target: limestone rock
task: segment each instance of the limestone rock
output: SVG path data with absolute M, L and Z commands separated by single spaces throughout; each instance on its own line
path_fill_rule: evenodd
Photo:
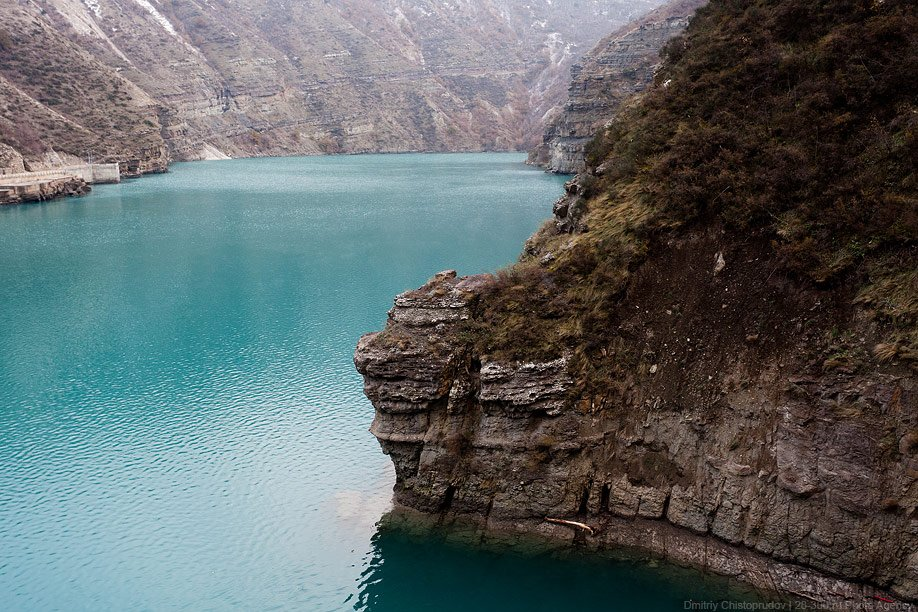
M 305 0 L 289 3 L 236 0 L 232 2 L 136 2 L 132 0 L 46 0 L 40 3 L 5 2 L 57 36 L 34 42 L 45 50 L 45 63 L 66 66 L 83 55 L 93 58 L 54 75 L 38 62 L 31 67 L 45 89 L 56 75 L 69 84 L 104 71 L 106 79 L 121 82 L 120 90 L 86 91 L 62 102 L 83 112 L 64 112 L 67 119 L 92 132 L 100 129 L 112 140 L 125 131 L 137 142 L 156 140 L 177 161 L 246 156 L 368 152 L 518 150 L 534 145 L 542 132 L 543 118 L 562 103 L 571 65 L 606 34 L 662 1 L 595 0 L 572 11 L 568 3 L 501 0 L 449 3 L 428 0 Z M 145 107 L 146 116 L 126 118 L 124 104 L 130 97 Z M 93 117 L 96 105 L 107 111 L 120 130 L 103 129 L 106 123 Z M 32 28 L 9 22 L 2 7 L 3 27 L 25 32 Z M 71 132 L 65 151 L 82 157 L 86 150 L 68 146 L 78 138 Z M 151 159 L 139 153 L 128 157 L 142 166 Z M 24 98 L 18 106 L 30 110 L 33 105 Z M 62 149 L 56 137 L 48 140 L 56 150 Z M 15 86 L 27 88 L 28 82 L 17 78 Z M 50 87 L 67 97 L 66 88 Z M 61 110 L 56 99 L 49 109 Z M 146 144 L 136 149 L 152 152 Z

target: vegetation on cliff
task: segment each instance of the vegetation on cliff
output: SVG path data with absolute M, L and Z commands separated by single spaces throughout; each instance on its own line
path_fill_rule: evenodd
M 443 273 L 419 290 L 399 296 L 383 332 L 363 337 L 354 358 L 377 414 L 371 430 L 396 465 L 396 501 L 429 513 L 484 516 L 488 527 L 531 521 L 525 529 L 545 533 L 547 517 L 573 519 L 591 530 L 575 537 L 593 547 L 634 545 L 753 582 L 829 604 L 834 598 L 918 601 L 918 557 L 914 529 L 918 508 L 915 380 L 918 369 L 918 202 L 916 198 L 916 43 L 918 7 L 906 1 L 786 0 L 713 0 L 666 50 L 666 63 L 651 88 L 591 143 L 588 170 L 570 182 L 550 221 L 528 243 L 520 263 L 498 274 L 459 278 Z M 837 578 L 853 581 L 843 596 Z
M 81 158 L 91 155 L 98 161 L 150 160 L 161 168 L 165 165 L 165 145 L 161 136 L 155 106 L 152 100 L 113 70 L 105 66 L 43 21 L 15 3 L 0 5 L 0 142 L 16 150 L 29 162 L 42 162 L 54 159 L 59 155 Z M 12 167 L 0 160 L 0 167 Z
M 45 0 L 0 6 L 0 54 L 13 42 L 9 58 L 25 60 L 23 68 L 37 71 L 33 82 L 21 82 L 19 66 L 1 66 L 0 72 L 34 96 L 48 101 L 52 110 L 82 109 L 82 114 L 61 113 L 91 131 L 106 130 L 106 117 L 122 126 L 122 132 L 147 139 L 144 120 L 156 125 L 174 160 L 270 155 L 451 150 L 514 150 L 530 144 L 541 131 L 543 116 L 563 100 L 568 70 L 576 58 L 607 32 L 659 4 L 663 0 L 599 0 L 574 6 L 565 3 L 482 0 L 458 3 L 429 0 L 306 0 L 290 3 L 259 0 L 142 2 L 130 0 Z M 42 137 L 61 150 L 77 139 L 72 130 L 54 129 L 46 115 L 36 118 L 34 133 L 19 135 L 0 130 L 0 141 L 18 147 Z M 155 105 L 152 116 L 130 119 L 130 96 L 140 93 Z M 23 103 L 15 116 L 29 118 L 34 109 Z M 107 81 L 116 76 L 122 89 L 112 90 Z M 44 74 L 34 58 L 47 60 Z M 88 88 L 100 70 L 109 72 Z M 31 21 L 24 26 L 19 23 L 24 15 Z
M 539 165 L 553 172 L 575 174 L 584 168 L 584 148 L 597 131 L 614 118 L 620 106 L 627 102 L 651 83 L 660 61 L 660 50 L 666 42 L 683 31 L 692 15 L 707 0 L 672 0 L 614 32 L 602 40 L 572 69 L 567 101 L 562 110 L 548 120 L 542 142 L 530 152 L 528 163 Z
M 872 359 L 918 359 L 918 204 L 916 178 L 918 151 L 918 8 L 909 0 L 713 0 L 699 11 L 684 35 L 671 41 L 664 50 L 665 63 L 645 97 L 621 114 L 588 148 L 588 171 L 576 179 L 564 204 L 568 224 L 548 224 L 532 239 L 520 264 L 502 272 L 482 299 L 480 317 L 468 330 L 481 353 L 512 359 L 546 358 L 570 350 L 585 382 L 610 373 L 603 364 L 621 317 L 615 314 L 634 271 L 669 240 L 714 228 L 727 241 L 764 243 L 775 273 L 805 287 L 834 288 L 849 302 L 862 305 L 880 331 Z

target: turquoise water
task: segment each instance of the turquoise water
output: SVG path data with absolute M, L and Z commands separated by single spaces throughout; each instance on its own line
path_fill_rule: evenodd
M 168 174 L 96 189 L 86 198 L 0 209 L 0 608 L 7 610 L 258 610 L 565 609 L 570 602 L 585 602 L 597 609 L 681 609 L 681 600 L 718 591 L 672 571 L 572 557 L 489 551 L 376 527 L 388 507 L 394 472 L 367 429 L 373 414 L 352 363 L 352 350 L 361 333 L 381 328 L 394 295 L 449 267 L 468 274 L 495 269 L 513 260 L 561 191 L 561 179 L 527 168 L 519 155 L 477 154 L 268 159 L 179 164 Z

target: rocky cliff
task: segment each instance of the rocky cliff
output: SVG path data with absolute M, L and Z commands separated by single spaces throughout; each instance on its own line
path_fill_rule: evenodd
M 95 69 L 104 65 L 107 79 L 131 83 L 120 98 L 135 97 L 146 114 L 132 122 L 119 122 L 119 131 L 135 140 L 149 125 L 162 135 L 172 158 L 181 160 L 247 156 L 382 151 L 520 150 L 532 145 L 542 132 L 544 116 L 561 102 L 570 65 L 606 32 L 655 7 L 659 0 L 601 0 L 587 3 L 523 2 L 516 0 L 484 0 L 473 2 L 436 2 L 429 0 L 342 0 L 205 2 L 197 0 L 34 0 L 6 8 L 27 16 L 46 38 L 39 47 L 70 73 L 61 73 L 54 82 L 36 68 L 32 88 L 48 92 L 65 83 L 55 99 L 86 113 L 66 115 L 91 131 L 108 133 L 91 122 L 93 109 L 109 110 L 109 101 L 79 90 L 86 81 L 83 65 L 71 58 L 91 56 Z M 37 115 L 28 122 L 39 136 L 72 155 L 84 156 L 85 139 L 59 139 Z M 144 149 L 162 145 L 144 140 Z
M 675 0 L 653 11 L 603 39 L 572 68 L 567 102 L 547 123 L 541 143 L 530 152 L 529 163 L 543 167 L 549 171 L 564 174 L 574 174 L 584 169 L 584 150 L 590 139 L 610 121 L 621 106 L 650 83 L 659 61 L 659 52 L 665 43 L 683 31 L 691 17 L 704 0 Z
M 758 249 L 731 249 L 725 257 L 732 269 L 715 274 L 716 236 L 699 236 L 669 245 L 664 259 L 637 272 L 632 301 L 622 307 L 623 337 L 641 357 L 613 390 L 586 395 L 574 383 L 565 356 L 551 361 L 517 362 L 477 354 L 460 341 L 463 321 L 474 317 L 481 290 L 495 281 L 487 277 L 456 278 L 454 273 L 441 273 L 422 289 L 399 296 L 384 332 L 363 337 L 355 358 L 376 413 L 371 429 L 397 469 L 396 502 L 425 512 L 477 517 L 490 528 L 530 531 L 581 542 L 592 547 L 631 546 L 777 590 L 827 601 L 837 598 L 859 602 L 876 595 L 918 600 L 918 535 L 914 513 L 918 502 L 918 387 L 914 373 L 901 366 L 857 371 L 831 363 L 833 355 L 812 356 L 814 342 L 852 314 L 831 292 L 805 291 L 784 279 L 775 279 Z M 588 534 L 545 522 L 551 517 L 587 524 Z M 669 272 L 695 290 L 674 296 Z M 854 340 L 862 351 L 875 337 Z
M 450 271 L 397 298 L 384 331 L 362 337 L 354 359 L 376 413 L 371 430 L 396 466 L 396 502 L 446 519 L 471 518 L 490 528 L 535 532 L 592 547 L 631 546 L 822 604 L 869 606 L 883 600 L 918 602 L 918 203 L 915 198 L 915 65 L 918 16 L 911 2 L 853 3 L 837 0 L 741 3 L 713 0 L 666 50 L 664 67 L 640 102 L 622 113 L 591 147 L 587 170 L 569 183 L 551 221 L 529 241 L 519 263 L 498 274 L 459 278 Z

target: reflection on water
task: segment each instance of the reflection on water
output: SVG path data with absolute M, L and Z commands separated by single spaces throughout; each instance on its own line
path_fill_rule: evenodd
M 683 610 L 686 600 L 756 600 L 753 593 L 726 579 L 656 561 L 620 555 L 591 553 L 542 541 L 502 538 L 490 544 L 482 542 L 482 534 L 470 528 L 431 528 L 406 525 L 400 516 L 384 518 L 372 541 L 373 551 L 361 576 L 359 594 L 349 601 L 356 610 L 368 612 L 394 612 L 402 610 L 428 610 L 442 612 L 466 612 L 470 610 L 581 611 Z
M 178 164 L 170 174 L 96 188 L 89 197 L 0 210 L 0 610 L 341 610 L 514 609 L 591 603 L 594 610 L 622 602 L 664 602 L 691 590 L 630 567 L 446 546 L 442 540 L 419 541 L 373 527 L 391 503 L 392 465 L 367 430 L 373 414 L 351 359 L 359 335 L 381 327 L 394 296 L 448 267 L 470 274 L 498 268 L 516 257 L 525 239 L 548 214 L 564 180 L 526 167 L 521 155 L 477 154 L 264 159 Z

